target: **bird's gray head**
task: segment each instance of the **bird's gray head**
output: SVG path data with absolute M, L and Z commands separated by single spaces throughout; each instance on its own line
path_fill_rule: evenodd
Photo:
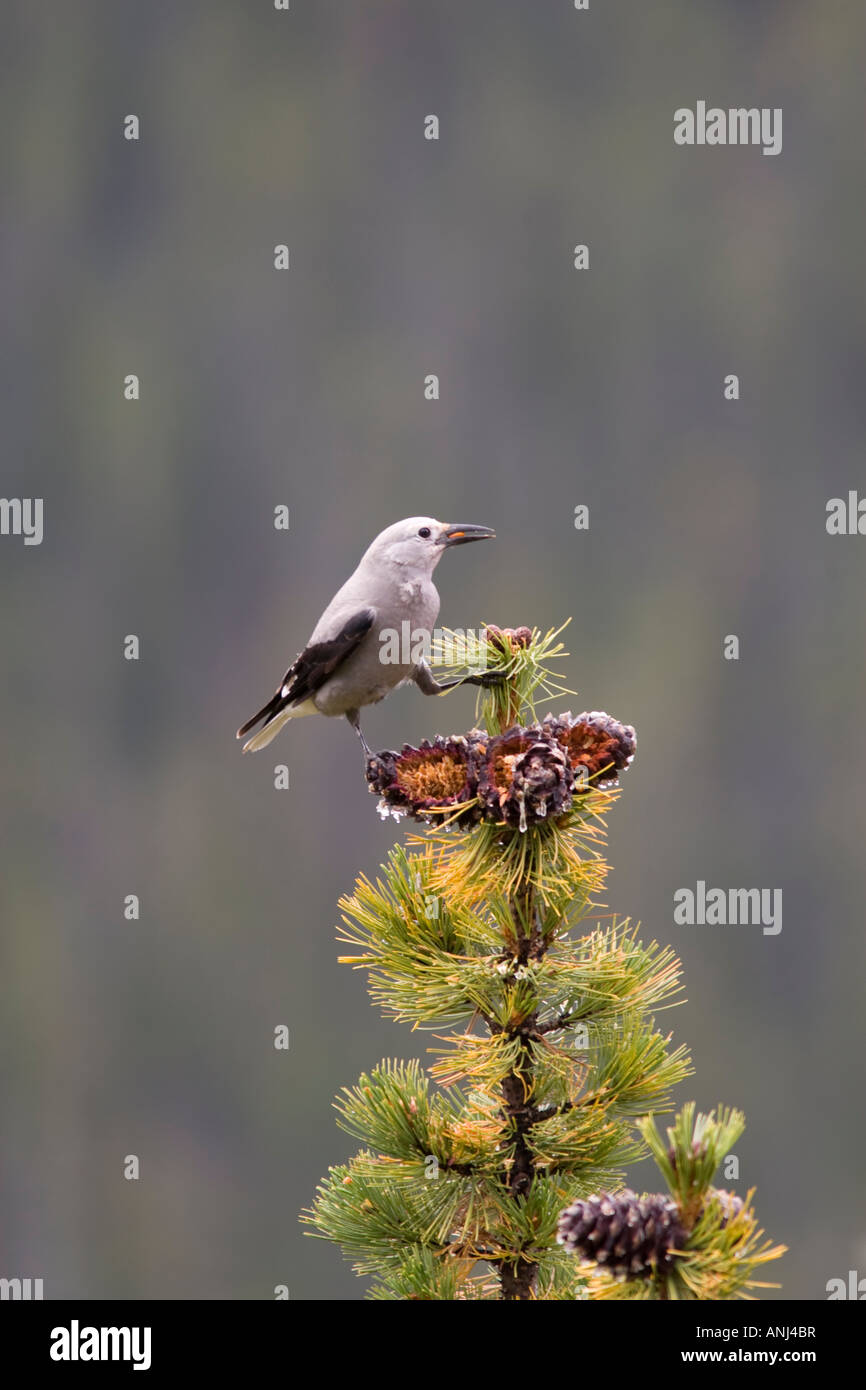
M 387 564 L 431 574 L 445 550 L 452 546 L 495 536 L 495 532 L 487 527 L 470 524 L 444 523 L 433 518 L 421 516 L 402 520 L 388 527 L 377 536 L 364 555 L 364 562 L 372 561 L 378 564 Z

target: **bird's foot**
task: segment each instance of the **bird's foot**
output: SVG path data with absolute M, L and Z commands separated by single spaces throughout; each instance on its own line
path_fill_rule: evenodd
M 506 682 L 509 678 L 506 672 L 500 671 L 486 671 L 474 676 L 470 676 L 465 679 L 464 683 L 480 686 L 486 689 L 493 688 Z

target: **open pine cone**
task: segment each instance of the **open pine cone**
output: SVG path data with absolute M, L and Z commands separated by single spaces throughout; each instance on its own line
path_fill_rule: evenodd
M 524 829 L 569 812 L 576 798 L 591 787 L 609 788 L 617 784 L 619 772 L 631 765 L 636 745 L 634 729 L 599 711 L 578 714 L 548 715 L 541 724 L 525 727 L 517 725 L 494 737 L 475 729 L 463 736 L 439 737 L 415 747 L 407 744 L 399 752 L 386 750 L 369 758 L 366 773 L 370 791 L 380 796 L 381 814 L 410 815 L 419 821 L 444 820 L 463 827 L 484 820 Z

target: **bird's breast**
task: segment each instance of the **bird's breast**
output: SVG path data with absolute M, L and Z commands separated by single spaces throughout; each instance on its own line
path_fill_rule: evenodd
M 440 603 L 438 592 L 429 579 L 410 578 L 403 579 L 401 586 L 401 600 L 405 605 L 407 613 L 418 626 L 427 629 L 432 628 L 438 615 Z

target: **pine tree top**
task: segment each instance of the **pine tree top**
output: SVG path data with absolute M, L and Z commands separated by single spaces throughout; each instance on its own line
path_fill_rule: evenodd
M 368 1071 L 336 1101 L 340 1125 L 364 1145 L 351 1163 L 331 1170 L 307 1219 L 317 1233 L 342 1245 L 360 1273 L 374 1276 L 373 1298 L 474 1298 L 745 1297 L 756 1266 L 781 1252 L 762 1242 L 749 1203 L 709 1187 L 722 1151 L 742 1120 L 733 1111 L 695 1118 L 693 1106 L 680 1112 L 664 1150 L 651 1117 L 671 1108 L 671 1090 L 691 1072 L 687 1051 L 657 1026 L 656 1015 L 680 1001 L 680 965 L 671 948 L 643 943 L 631 921 L 601 911 L 607 816 L 620 794 L 619 777 L 635 757 L 635 730 L 602 712 L 536 714 L 536 701 L 568 694 L 550 664 L 564 656 L 560 632 L 486 627 L 486 671 L 494 675 L 479 694 L 478 728 L 379 753 L 367 763 L 368 782 L 385 814 L 408 815 L 423 825 L 393 850 L 375 880 L 363 875 L 341 903 L 344 962 L 367 972 L 372 1001 L 394 1020 L 437 1031 L 430 1068 L 389 1060 Z M 626 1166 L 652 1153 L 670 1186 L 670 1195 L 639 1198 L 623 1186 Z M 459 634 L 449 634 L 451 660 L 466 658 Z

